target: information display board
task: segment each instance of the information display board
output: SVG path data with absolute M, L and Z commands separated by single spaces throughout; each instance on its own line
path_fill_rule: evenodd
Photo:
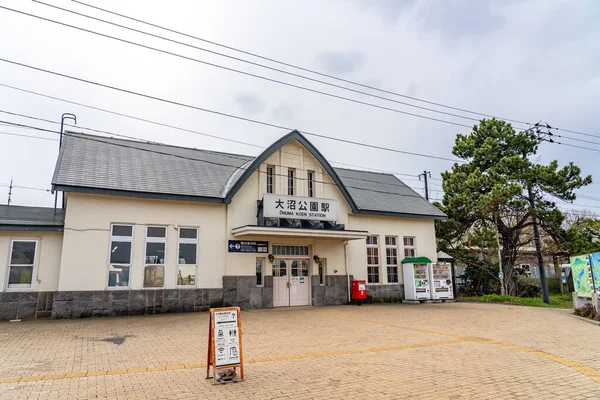
M 228 240 L 228 252 L 254 253 L 268 253 L 268 248 L 269 244 L 268 241 L 250 241 L 232 240 Z
M 589 256 L 593 279 L 595 292 L 600 294 L 600 252 L 596 253 L 594 253 Z
M 592 298 L 593 286 L 592 274 L 590 264 L 590 255 L 581 255 L 570 257 L 571 268 L 575 291 L 578 297 Z
M 213 366 L 213 377 L 214 383 L 223 383 L 238 381 L 237 373 L 238 367 L 240 372 L 240 379 L 244 379 L 242 347 L 242 336 L 240 314 L 240 310 L 237 306 L 227 308 L 216 308 L 210 309 L 207 366 L 207 374 L 206 378 L 210 379 L 210 367 Z

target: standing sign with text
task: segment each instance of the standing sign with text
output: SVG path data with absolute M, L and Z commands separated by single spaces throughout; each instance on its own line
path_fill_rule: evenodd
M 215 383 L 225 383 L 237 380 L 237 369 L 240 368 L 240 379 L 244 379 L 241 329 L 240 310 L 237 306 L 228 308 L 216 308 L 210 310 L 208 351 L 207 370 L 207 379 L 209 378 L 210 370 L 210 366 L 213 365 L 213 378 Z
M 263 200 L 263 213 L 264 217 L 275 218 L 282 218 L 308 220 L 329 221 L 338 221 L 338 201 L 334 199 L 327 199 L 307 197 L 277 195 L 273 194 L 265 194 Z

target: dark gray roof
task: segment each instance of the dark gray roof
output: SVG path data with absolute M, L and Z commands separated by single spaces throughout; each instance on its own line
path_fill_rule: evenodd
M 215 198 L 220 198 L 227 181 L 238 168 L 253 158 L 239 155 L 126 140 L 109 138 L 91 135 L 70 133 L 65 136 L 53 178 L 52 185 L 104 189 L 132 192 Z
M 439 218 L 445 218 L 445 214 L 426 200 L 400 180 L 395 175 L 374 172 L 335 168 L 335 170 L 354 200 L 360 211 L 364 213 L 384 213 L 405 214 L 409 216 L 419 215 L 423 216 Z
M 276 142 L 255 158 L 247 156 L 112 138 L 70 132 L 65 136 L 56 167 L 52 183 L 56 190 L 166 198 L 187 199 L 228 203 L 256 167 L 278 148 L 292 140 L 298 140 L 317 158 L 339 186 L 341 191 L 355 213 L 377 214 L 432 218 L 445 218 L 444 214 L 394 176 L 388 174 L 333 168 L 307 139 L 296 130 Z
M 65 213 L 63 209 L 57 209 L 55 215 L 53 208 L 6 205 L 0 205 L 0 230 L 4 229 L 17 230 L 62 230 L 64 223 Z

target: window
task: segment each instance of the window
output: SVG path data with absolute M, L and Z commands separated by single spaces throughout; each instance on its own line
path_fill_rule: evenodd
M 322 258 L 318 264 L 319 283 L 322 287 L 326 285 L 327 265 L 327 260 Z
M 130 274 L 132 259 L 133 225 L 111 225 L 111 232 L 109 262 L 108 282 L 107 286 L 110 288 L 129 287 Z
M 385 236 L 386 254 L 387 276 L 387 283 L 398 283 L 398 256 L 397 241 L 397 237 L 393 236 Z
M 166 244 L 167 228 L 159 226 L 146 226 L 146 233 L 145 261 L 143 287 L 148 288 L 163 287 L 164 283 L 166 251 Z
M 36 259 L 37 241 L 35 240 L 13 240 L 11 246 L 11 254 L 9 262 L 9 272 L 7 289 L 28 289 L 32 287 L 33 273 Z
M 288 169 L 288 195 L 293 196 L 294 194 L 294 183 L 295 170 L 293 169 Z
M 271 194 L 274 193 L 274 166 L 267 166 L 266 173 L 266 192 Z
M 196 286 L 197 261 L 198 237 L 198 228 L 179 228 L 177 274 L 177 286 Z
M 265 262 L 265 258 L 257 258 L 256 261 L 256 285 L 258 286 L 262 286 L 264 285 L 263 276 L 264 271 L 263 267 Z
M 374 235 L 366 237 L 367 251 L 367 283 L 380 283 L 379 270 L 379 253 L 378 236 Z
M 298 246 L 272 245 L 272 254 L 278 256 L 276 255 L 299 256 L 309 256 L 309 250 L 308 246 Z
M 308 197 L 315 197 L 314 194 L 314 172 L 312 171 L 308 171 L 308 177 L 307 175 L 308 185 Z
M 416 257 L 415 237 L 405 237 L 403 238 L 404 246 L 404 256 L 407 257 Z

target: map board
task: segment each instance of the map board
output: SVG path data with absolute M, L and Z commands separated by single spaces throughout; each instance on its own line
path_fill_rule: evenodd
M 207 379 L 209 378 L 211 365 L 213 368 L 213 378 L 216 383 L 224 383 L 237 380 L 237 370 L 239 367 L 241 380 L 244 380 L 242 348 L 242 338 L 240 314 L 240 309 L 237 307 L 229 307 L 227 308 L 216 308 L 210 309 L 207 366 Z
M 590 264 L 590 255 L 581 255 L 570 257 L 571 270 L 574 284 L 575 291 L 578 297 L 592 298 L 593 286 Z
M 593 278 L 595 291 L 600 294 L 600 252 L 596 253 L 594 253 L 589 256 L 590 258 L 590 262 Z

